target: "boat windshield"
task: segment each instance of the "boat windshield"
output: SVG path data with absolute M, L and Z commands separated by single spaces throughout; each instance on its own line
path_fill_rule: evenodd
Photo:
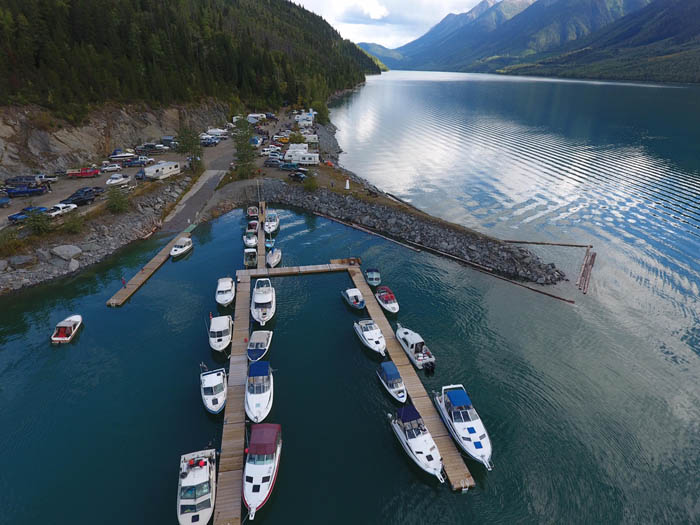
M 423 428 L 408 428 L 410 429 L 406 429 L 406 433 L 407 439 L 411 439 L 416 438 L 422 435 L 425 431 Z
M 203 391 L 205 395 L 216 395 L 224 391 L 224 387 L 223 383 L 218 383 L 220 384 L 217 384 L 212 387 L 205 387 L 204 386 Z
M 274 454 L 249 454 L 247 459 L 247 463 L 257 465 L 271 464 L 274 460 Z
M 206 481 L 196 485 L 182 486 L 180 490 L 180 495 L 181 499 L 197 499 L 210 493 L 210 481 Z
M 364 326 L 363 324 L 362 331 L 365 332 L 370 332 L 375 330 L 376 328 L 374 324 L 365 324 Z
M 217 294 L 220 295 L 225 295 L 230 294 L 231 290 L 229 289 L 219 289 L 221 290 L 217 290 Z
M 459 407 L 452 410 L 453 421 L 457 422 L 466 422 L 475 421 L 479 419 L 478 415 L 473 407 Z
M 398 379 L 391 379 L 386 382 L 389 387 L 393 389 L 397 388 L 401 388 L 403 386 L 402 381 L 400 378 Z
M 272 304 L 271 300 L 270 302 L 266 302 L 262 303 L 259 302 L 255 302 L 255 309 L 270 309 L 272 305 Z
M 262 394 L 266 392 L 270 389 L 270 381 L 269 376 L 257 376 L 248 378 L 248 392 L 251 394 Z
M 225 337 L 229 335 L 229 330 L 230 329 L 226 328 L 224 330 L 220 331 L 210 331 L 210 338 L 218 338 Z
M 194 505 L 193 504 L 189 505 L 180 505 L 180 514 L 187 514 L 191 513 L 198 512 L 205 509 L 211 508 L 211 503 L 209 498 Z

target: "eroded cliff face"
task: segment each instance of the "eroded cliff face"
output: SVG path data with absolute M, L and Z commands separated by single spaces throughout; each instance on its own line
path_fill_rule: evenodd
M 175 106 L 163 109 L 155 109 L 142 105 L 106 106 L 91 113 L 85 123 L 79 126 L 74 126 L 53 117 L 44 109 L 34 106 L 0 108 L 0 179 L 39 171 L 50 173 L 56 170 L 77 167 L 102 160 L 116 148 L 127 148 L 149 141 L 159 142 L 162 135 L 175 135 L 183 125 L 199 132 L 213 126 L 221 126 L 228 120 L 229 106 L 214 100 L 210 100 L 197 105 Z

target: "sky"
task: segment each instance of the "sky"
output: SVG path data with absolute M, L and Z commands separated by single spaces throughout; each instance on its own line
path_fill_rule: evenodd
M 390 48 L 396 48 L 419 37 L 448 14 L 466 12 L 480 0 L 293 0 L 307 9 L 320 15 L 336 29 L 343 37 L 355 42 L 367 42 L 378 43 Z

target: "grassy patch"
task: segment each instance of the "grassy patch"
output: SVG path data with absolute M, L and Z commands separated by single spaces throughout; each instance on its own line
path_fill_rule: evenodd
M 6 228 L 0 231 L 0 257 L 9 257 L 23 252 L 27 247 L 27 242 L 23 239 L 19 239 L 15 230 Z

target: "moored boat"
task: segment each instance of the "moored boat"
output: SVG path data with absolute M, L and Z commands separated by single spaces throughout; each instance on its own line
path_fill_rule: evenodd
M 244 246 L 248 248 L 253 248 L 257 247 L 258 239 L 258 235 L 254 232 L 249 230 L 244 234 L 243 239 Z
M 418 333 L 404 327 L 399 323 L 397 323 L 396 337 L 402 347 L 406 353 L 410 361 L 419 369 L 434 370 L 435 366 L 435 358 L 423 339 Z
M 216 293 L 216 302 L 220 305 L 225 307 L 230 305 L 233 301 L 235 296 L 235 286 L 232 277 L 226 277 L 218 279 Z
M 272 371 L 269 365 L 269 361 L 255 361 L 250 364 L 248 371 L 247 385 L 245 396 L 245 411 L 249 419 L 255 423 L 261 423 L 269 414 L 273 404 L 274 394 L 274 381 Z
M 341 291 L 341 294 L 346 303 L 352 308 L 360 310 L 365 308 L 365 301 L 359 289 L 355 288 L 352 288 Z
M 275 484 L 280 464 L 282 443 L 281 426 L 277 424 L 253 424 L 251 427 L 250 438 L 246 452 L 246 460 L 244 468 L 243 491 L 243 499 L 245 506 L 249 509 L 248 519 L 253 520 L 256 514 L 269 499 Z
M 251 231 L 257 233 L 259 228 L 259 224 L 258 220 L 252 220 L 247 222 L 247 230 L 245 231 Z
M 405 403 L 407 399 L 406 390 L 401 376 L 395 364 L 391 361 L 382 362 L 377 372 L 380 381 L 390 395 L 400 403 Z
M 187 237 L 180 237 L 176 242 L 172 248 L 170 252 L 170 256 L 174 259 L 184 255 L 190 251 L 193 247 L 193 243 L 191 239 Z
M 269 235 L 271 235 L 278 230 L 280 222 L 279 217 L 275 211 L 266 211 L 264 224 L 263 225 L 264 232 Z
M 375 296 L 381 307 L 385 310 L 390 313 L 398 313 L 399 309 L 398 303 L 394 294 L 388 286 L 379 286 L 376 290 Z
M 381 283 L 381 276 L 379 270 L 375 268 L 368 268 L 365 272 L 365 277 L 368 284 L 373 287 L 379 286 Z
M 258 361 L 264 357 L 269 349 L 273 335 L 273 331 L 253 331 L 250 337 L 247 347 L 247 357 L 250 362 Z
M 210 371 L 209 372 L 203 363 L 199 365 L 201 369 L 200 378 L 200 391 L 203 403 L 207 411 L 213 414 L 219 414 L 224 408 L 226 403 L 227 391 L 227 381 L 226 370 L 222 368 Z
M 194 523 L 207 524 L 212 516 L 215 504 L 216 490 L 216 449 L 209 449 L 187 454 L 181 456 L 180 465 L 177 502 L 178 520 L 180 525 L 190 525 Z
M 483 464 L 490 471 L 494 467 L 491 461 L 492 449 L 490 438 L 481 419 L 473 406 L 472 402 L 463 385 L 458 384 L 443 386 L 440 393 L 435 393 L 434 400 L 441 417 L 445 423 L 453 438 L 464 451 L 475 460 Z
M 254 219 L 257 220 L 259 215 L 259 210 L 257 206 L 249 206 L 247 209 L 247 218 L 250 220 Z
M 209 344 L 212 349 L 219 352 L 224 352 L 229 346 L 231 342 L 233 325 L 231 315 L 224 316 L 212 317 L 210 321 L 209 334 Z
M 264 242 L 266 250 L 268 252 L 274 248 L 275 244 L 275 239 L 271 238 L 267 237 L 269 238 L 265 238 L 265 242 Z
M 244 266 L 247 268 L 255 268 L 257 265 L 257 251 L 253 247 L 248 249 L 244 249 Z
M 257 279 L 251 297 L 251 314 L 254 320 L 263 326 L 272 319 L 276 311 L 276 297 L 275 290 L 272 286 L 269 278 Z
M 391 427 L 405 451 L 414 462 L 424 471 L 436 477 L 442 483 L 444 479 L 442 472 L 443 468 L 442 459 L 439 451 L 431 435 L 417 410 L 412 404 L 408 403 L 398 409 L 395 415 L 388 414 Z
M 51 338 L 51 343 L 56 344 L 62 344 L 71 342 L 82 325 L 82 316 L 77 314 L 68 317 L 57 324 Z
M 379 327 L 372 319 L 368 320 L 362 320 L 353 324 L 354 329 L 357 335 L 366 347 L 378 353 L 383 357 L 385 356 L 386 346 L 386 341 Z
M 268 267 L 273 268 L 277 266 L 281 262 L 282 254 L 282 250 L 278 248 L 274 248 L 266 254 L 266 263 Z

